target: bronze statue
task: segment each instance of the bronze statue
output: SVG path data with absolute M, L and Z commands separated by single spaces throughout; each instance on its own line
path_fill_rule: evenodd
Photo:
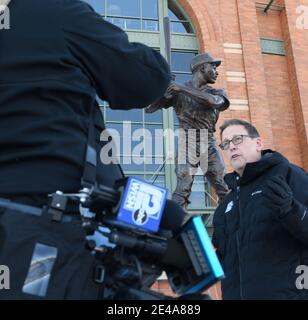
M 197 129 L 197 131 L 204 129 L 208 129 L 208 148 L 203 152 L 200 137 L 197 133 L 196 143 L 189 143 L 189 139 L 186 140 L 186 147 L 187 159 L 186 163 L 179 163 L 179 156 L 176 157 L 176 164 L 177 186 L 171 198 L 186 210 L 189 203 L 189 198 L 195 175 L 199 166 L 201 167 L 204 175 L 215 190 L 221 202 L 228 191 L 227 187 L 223 179 L 225 169 L 223 160 L 218 150 L 214 135 L 216 123 L 220 112 L 226 110 L 230 104 L 224 89 L 216 89 L 208 85 L 215 83 L 218 75 L 216 68 L 221 64 L 221 60 L 214 60 L 210 54 L 204 53 L 194 57 L 191 62 L 192 80 L 180 85 L 172 81 L 163 97 L 146 108 L 146 113 L 152 113 L 161 108 L 173 107 L 178 117 L 180 126 L 184 131 L 187 137 L 189 129 Z M 206 159 L 207 167 L 201 166 L 200 164 L 202 159 Z M 191 161 L 195 159 L 197 155 L 199 162 Z

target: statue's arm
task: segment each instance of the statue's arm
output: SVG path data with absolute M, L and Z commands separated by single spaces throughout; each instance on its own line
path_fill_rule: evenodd
M 229 107 L 230 103 L 224 90 L 214 90 L 215 94 L 203 90 L 199 90 L 194 88 L 181 85 L 177 85 L 177 89 L 178 93 L 181 93 L 187 96 L 201 104 L 205 107 L 208 108 L 214 108 L 220 110 L 218 111 L 223 111 L 227 109 Z
M 154 102 L 145 108 L 145 112 L 148 113 L 153 113 L 158 110 L 164 108 L 175 107 L 176 101 L 176 95 L 172 93 L 169 89 L 170 88 L 169 86 L 166 92 L 163 97 Z

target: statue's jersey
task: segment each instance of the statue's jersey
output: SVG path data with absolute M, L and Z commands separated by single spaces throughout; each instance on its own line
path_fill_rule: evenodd
M 184 93 L 179 93 L 174 99 L 174 108 L 180 123 L 180 127 L 184 129 L 207 129 L 211 133 L 215 132 L 215 125 L 218 119 L 220 112 L 226 110 L 229 106 L 229 101 L 227 97 L 226 91 L 222 89 L 216 89 L 206 85 L 199 90 L 224 98 L 225 102 L 223 105 L 218 108 L 208 106 L 190 97 Z M 191 81 L 184 83 L 184 86 L 194 88 Z

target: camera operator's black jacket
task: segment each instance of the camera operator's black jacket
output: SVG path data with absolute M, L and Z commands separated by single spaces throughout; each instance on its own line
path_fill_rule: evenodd
M 308 283 L 308 274 L 304 275 L 301 270 L 296 270 L 298 266 L 303 265 L 308 266 L 308 175 L 301 168 L 289 163 L 287 159 L 277 152 L 266 150 L 260 161 L 247 164 L 241 178 L 235 173 L 226 174 L 225 180 L 231 190 L 224 201 L 215 212 L 213 222 L 214 226 L 213 243 L 217 248 L 217 252 L 224 269 L 226 277 L 222 282 L 223 299 L 308 299 L 308 289 L 297 289 L 296 285 L 303 284 L 303 275 L 306 280 L 306 287 Z M 280 175 L 285 177 L 293 193 L 295 200 L 293 211 L 280 220 L 276 212 L 272 212 L 263 205 L 263 191 L 267 178 Z
M 159 53 L 141 44 L 129 42 L 126 33 L 117 27 L 107 22 L 85 2 L 77 0 L 13 0 L 10 4 L 10 29 L 0 29 L 0 196 L 24 193 L 45 194 L 61 190 L 65 192 L 74 192 L 80 189 L 80 183 L 84 162 L 90 109 L 96 102 L 96 95 L 109 102 L 111 108 L 131 109 L 145 107 L 163 95 L 171 79 L 169 66 Z M 111 186 L 117 178 L 122 177 L 120 169 L 117 165 L 103 166 L 98 158 L 98 176 L 100 183 Z M 99 138 L 104 126 L 104 120 L 96 104 L 96 128 L 98 157 L 102 146 Z

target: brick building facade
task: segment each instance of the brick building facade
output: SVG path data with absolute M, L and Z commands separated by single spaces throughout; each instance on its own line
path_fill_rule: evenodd
M 179 3 L 187 13 L 197 30 L 197 36 L 200 46 L 200 51 L 209 51 L 215 56 L 222 58 L 223 63 L 219 70 L 220 74 L 217 85 L 227 89 L 231 102 L 231 109 L 221 114 L 220 123 L 226 118 L 240 118 L 249 121 L 257 127 L 265 141 L 266 147 L 271 148 L 283 153 L 291 161 L 308 170 L 308 57 L 306 56 L 308 48 L 308 21 L 305 25 L 305 11 L 308 7 L 308 0 L 275 0 L 265 13 L 264 11 L 271 1 L 260 2 L 251 0 L 178 0 Z M 261 39 L 279 41 L 284 45 L 285 54 L 269 54 L 262 50 Z
M 197 40 L 201 52 L 211 52 L 213 56 L 221 58 L 223 62 L 219 70 L 217 86 L 226 88 L 231 102 L 231 107 L 221 115 L 218 126 L 227 118 L 240 118 L 248 121 L 257 127 L 264 140 L 266 148 L 274 149 L 282 153 L 292 162 L 308 170 L 308 19 L 308 0 L 289 0 L 265 1 L 261 2 L 252 0 L 177 0 L 188 15 L 196 29 Z M 213 299 L 221 299 L 219 285 L 209 291 Z M 164 292 L 168 291 L 162 281 L 157 287 Z

